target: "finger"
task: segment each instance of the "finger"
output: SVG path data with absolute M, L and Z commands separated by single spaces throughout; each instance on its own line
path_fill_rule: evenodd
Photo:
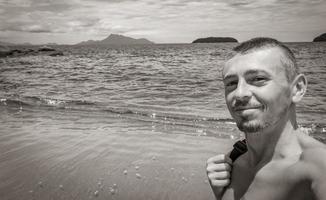
M 224 171 L 231 171 L 231 166 L 227 163 L 222 163 L 218 164 L 212 164 L 208 165 L 206 170 L 209 172 L 213 172 Z
M 218 172 L 210 173 L 208 174 L 208 178 L 211 180 L 220 180 L 229 179 L 230 177 L 230 173 L 227 171 L 221 171 L 223 172 Z
M 229 179 L 226 179 L 222 180 L 213 180 L 211 181 L 211 185 L 218 187 L 224 187 L 229 185 L 230 184 L 230 180 Z
M 224 155 L 222 154 L 220 154 L 209 158 L 207 161 L 207 163 L 217 163 L 215 164 L 220 163 L 224 162 Z
M 223 154 L 219 154 L 219 155 L 214 156 L 208 159 L 207 162 L 208 163 L 214 163 L 219 164 L 217 163 L 222 163 L 226 162 L 227 157 Z

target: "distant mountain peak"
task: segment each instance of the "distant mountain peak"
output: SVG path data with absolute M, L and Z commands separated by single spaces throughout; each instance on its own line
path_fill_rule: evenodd
M 75 45 L 126 45 L 143 44 L 153 44 L 155 43 L 143 38 L 139 39 L 136 39 L 129 37 L 117 34 L 110 34 L 109 36 L 102 40 L 95 41 L 93 40 L 84 41 L 77 44 Z
M 107 37 L 127 37 L 119 34 L 111 34 Z
M 313 42 L 326 42 L 326 33 L 324 33 L 322 34 L 317 37 L 313 39 Z

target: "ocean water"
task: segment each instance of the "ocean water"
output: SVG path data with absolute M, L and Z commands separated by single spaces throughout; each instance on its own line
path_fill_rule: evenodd
M 210 156 L 228 150 L 234 141 L 242 137 L 230 116 L 225 105 L 223 86 L 221 79 L 221 69 L 234 44 L 174 44 L 125 46 L 115 47 L 79 47 L 63 46 L 55 47 L 65 52 L 65 56 L 56 57 L 44 56 L 33 56 L 6 58 L 0 58 L 0 193 L 1 199 L 35 199 L 211 199 L 212 195 L 205 174 L 205 161 Z M 301 70 L 308 78 L 308 90 L 304 98 L 297 107 L 298 122 L 303 130 L 322 141 L 326 141 L 326 124 L 325 120 L 326 104 L 326 43 L 289 43 L 288 45 L 295 53 Z

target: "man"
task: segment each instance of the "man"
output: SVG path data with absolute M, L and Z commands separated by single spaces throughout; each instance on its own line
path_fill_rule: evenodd
M 276 40 L 269 38 L 254 38 L 241 44 L 234 48 L 235 54 L 226 64 L 223 70 L 223 80 L 225 88 L 225 97 L 227 106 L 239 129 L 245 133 L 247 151 L 234 161 L 229 158 L 230 154 L 215 156 L 207 160 L 207 174 L 212 188 L 217 199 L 230 200 L 310 200 L 316 199 L 321 200 L 326 200 L 326 149 L 324 144 L 301 132 L 298 128 L 295 109 L 297 104 L 302 98 L 306 90 L 307 84 L 305 76 L 299 73 L 293 53 L 284 45 Z

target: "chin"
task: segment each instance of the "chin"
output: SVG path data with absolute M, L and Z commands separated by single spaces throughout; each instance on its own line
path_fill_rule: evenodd
M 237 125 L 240 131 L 247 133 L 254 133 L 259 132 L 263 130 L 269 126 L 268 123 L 264 123 L 260 121 L 252 120 L 250 121 L 244 121 L 237 123 Z

